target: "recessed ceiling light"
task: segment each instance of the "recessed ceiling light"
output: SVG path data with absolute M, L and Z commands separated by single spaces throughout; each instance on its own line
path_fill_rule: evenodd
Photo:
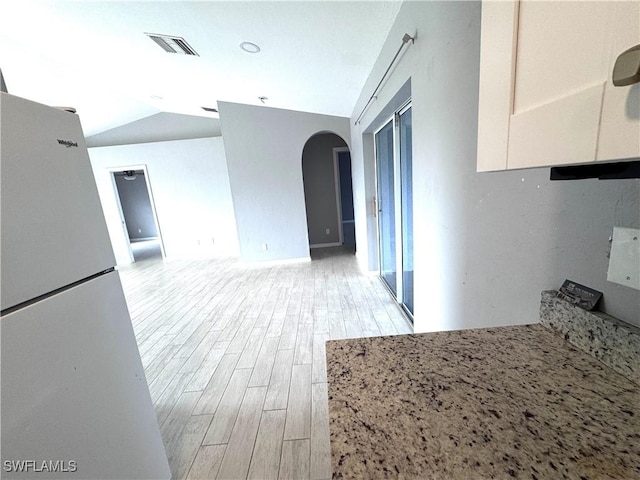
M 259 53 L 261 50 L 259 46 L 251 42 L 245 42 L 247 41 L 240 43 L 240 48 L 246 52 L 251 53 Z
M 156 95 L 151 95 L 150 98 L 154 100 L 162 100 L 163 98 L 162 96 Z

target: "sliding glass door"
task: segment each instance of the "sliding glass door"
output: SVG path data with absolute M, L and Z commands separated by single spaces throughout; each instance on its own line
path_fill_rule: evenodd
M 412 130 L 411 109 L 409 105 L 399 113 L 399 154 L 401 186 L 400 196 L 401 200 L 401 225 L 402 247 L 402 295 L 401 304 L 413 315 L 414 298 L 413 261 L 413 238 L 412 175 Z
M 412 196 L 412 131 L 411 106 L 407 105 L 395 113 L 392 119 L 375 133 L 377 188 L 380 276 L 403 308 L 412 316 L 414 303 L 413 278 L 413 219 Z
M 395 190 L 394 183 L 395 179 L 394 170 L 394 135 L 393 120 L 390 120 L 376 135 L 376 155 L 378 190 L 378 214 L 380 261 L 380 275 L 395 296 L 397 294 L 397 279 L 396 244 Z

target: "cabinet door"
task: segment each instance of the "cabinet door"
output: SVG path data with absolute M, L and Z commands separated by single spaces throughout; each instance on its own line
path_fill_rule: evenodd
M 611 75 L 617 56 L 629 48 L 640 43 L 640 2 L 635 1 L 617 2 L 611 6 L 612 21 L 610 28 L 616 34 L 611 37 L 611 50 L 608 60 L 607 69 L 609 76 L 605 86 L 602 114 L 598 142 L 596 160 L 602 161 L 640 157 L 640 84 L 621 87 L 614 87 L 611 81 Z
M 610 76 L 618 53 L 640 42 L 640 14 L 638 2 L 583 1 L 569 2 L 516 0 L 507 2 L 483 1 L 478 144 L 478 171 L 498 170 L 553 165 L 586 163 L 601 160 L 625 159 L 640 156 L 640 138 L 638 131 L 640 112 L 640 86 L 613 87 Z
M 513 95 L 515 72 L 515 56 L 517 40 L 517 19 L 519 2 L 515 0 L 508 1 L 482 1 L 481 42 L 479 84 L 477 162 L 477 171 L 486 171 L 505 170 L 507 166 L 507 155 L 510 117 L 513 110 Z
M 521 0 L 519 5 L 513 112 L 510 121 L 508 148 L 508 168 L 589 162 L 595 160 L 600 115 L 604 85 L 607 79 L 608 37 L 610 5 L 604 2 L 546 2 Z

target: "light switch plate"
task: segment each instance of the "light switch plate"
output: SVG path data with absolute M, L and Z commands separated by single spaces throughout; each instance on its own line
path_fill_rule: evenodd
M 607 280 L 625 286 L 640 290 L 640 229 L 616 227 L 614 227 L 608 271 Z

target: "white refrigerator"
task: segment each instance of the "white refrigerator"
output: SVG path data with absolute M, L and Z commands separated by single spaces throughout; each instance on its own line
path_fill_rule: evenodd
M 0 411 L 1 478 L 168 479 L 171 475 L 140 358 L 107 231 L 78 115 L 0 92 L 0 298 L 1 302 L 0 333 L 1 380 Z

